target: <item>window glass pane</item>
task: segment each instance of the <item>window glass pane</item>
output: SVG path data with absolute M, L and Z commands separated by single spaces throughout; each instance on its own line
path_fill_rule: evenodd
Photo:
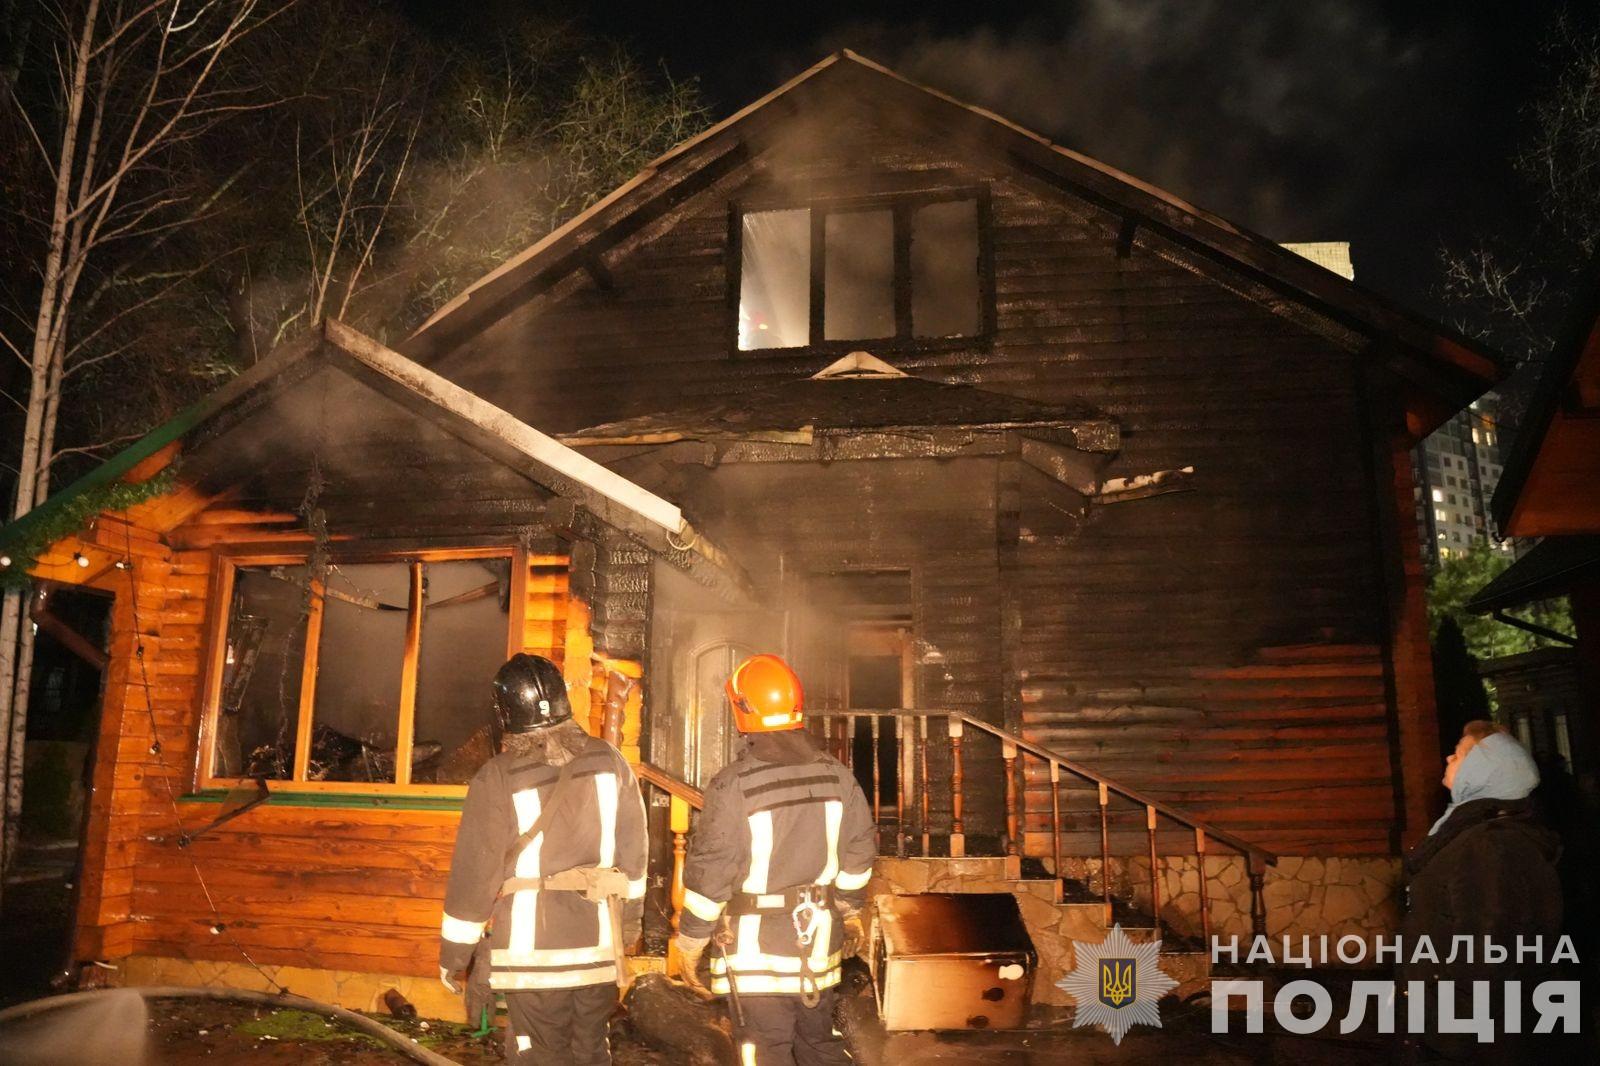
M 892 337 L 896 334 L 894 306 L 893 215 L 891 211 L 830 212 L 825 221 L 824 334 L 826 339 L 872 339 Z
M 228 623 L 214 752 L 214 775 L 221 777 L 255 776 L 282 780 L 292 776 L 306 632 L 306 569 L 302 566 L 241 567 L 236 570 Z
M 917 208 L 912 217 L 911 272 L 913 332 L 918 337 L 972 336 L 981 331 L 979 256 L 976 200 L 938 202 Z
M 739 329 L 739 349 L 749 350 L 803 346 L 809 344 L 810 288 L 810 213 L 808 208 L 747 213 L 742 218 Z
M 509 629 L 509 559 L 486 559 L 430 563 L 425 566 L 425 592 L 414 730 L 413 782 L 465 784 L 493 752 L 489 728 L 491 712 L 491 679 L 505 660 Z
M 394 782 L 394 753 L 397 737 L 401 677 L 410 588 L 409 564 L 401 563 L 347 563 L 330 566 L 324 605 L 314 704 L 313 731 L 308 776 L 311 780 Z

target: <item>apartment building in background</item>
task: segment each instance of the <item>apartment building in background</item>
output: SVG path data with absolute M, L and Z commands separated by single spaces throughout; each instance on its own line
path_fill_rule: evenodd
M 1486 540 L 1494 549 L 1511 554 L 1512 543 L 1500 541 L 1488 505 L 1500 476 L 1502 465 L 1497 395 L 1490 392 L 1459 413 L 1413 450 L 1414 495 L 1417 525 L 1425 562 L 1431 567 L 1465 552 L 1478 539 Z M 1350 280 L 1355 276 L 1348 242 L 1287 243 L 1282 246 Z
M 1417 523 L 1426 562 L 1435 565 L 1466 552 L 1476 540 L 1485 540 L 1496 550 L 1509 554 L 1514 551 L 1511 541 L 1501 539 L 1490 511 L 1490 501 L 1502 472 L 1503 452 L 1498 418 L 1499 404 L 1497 395 L 1491 391 L 1459 413 L 1423 441 L 1413 452 L 1414 493 Z

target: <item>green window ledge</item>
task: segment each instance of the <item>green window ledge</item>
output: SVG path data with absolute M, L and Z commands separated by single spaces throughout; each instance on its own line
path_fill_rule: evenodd
M 371 809 L 461 811 L 462 799 L 455 797 L 403 796 L 376 794 L 273 791 L 265 806 L 347 809 Z M 225 789 L 207 789 L 179 796 L 180 801 L 188 803 L 208 803 L 221 804 L 230 793 Z

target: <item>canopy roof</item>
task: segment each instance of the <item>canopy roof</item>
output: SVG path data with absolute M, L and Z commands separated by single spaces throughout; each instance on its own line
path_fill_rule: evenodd
M 813 434 L 898 429 L 958 428 L 989 430 L 1046 428 L 1067 431 L 1083 450 L 1110 451 L 1117 443 L 1117 425 L 1084 404 L 1052 405 L 965 385 L 939 382 L 907 374 L 863 351 L 845 356 L 815 375 L 745 391 L 734 398 L 678 405 L 668 410 L 564 434 L 561 439 L 572 446 L 654 443 L 691 439 L 703 440 L 734 439 L 808 443 Z
M 1567 594 L 1573 585 L 1584 581 L 1600 579 L 1600 535 L 1548 538 L 1540 542 L 1477 593 L 1466 605 L 1468 611 L 1483 614 L 1514 608 L 1524 604 Z

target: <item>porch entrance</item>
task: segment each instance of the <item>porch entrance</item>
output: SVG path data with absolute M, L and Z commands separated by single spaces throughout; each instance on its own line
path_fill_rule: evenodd
M 855 623 L 847 628 L 844 710 L 851 712 L 892 710 L 914 706 L 915 700 L 911 633 L 907 626 L 882 623 Z M 886 720 L 875 716 L 859 716 L 850 720 L 853 726 L 851 766 L 873 808 L 880 830 L 886 824 L 900 824 L 902 753 L 895 729 L 882 727 Z

